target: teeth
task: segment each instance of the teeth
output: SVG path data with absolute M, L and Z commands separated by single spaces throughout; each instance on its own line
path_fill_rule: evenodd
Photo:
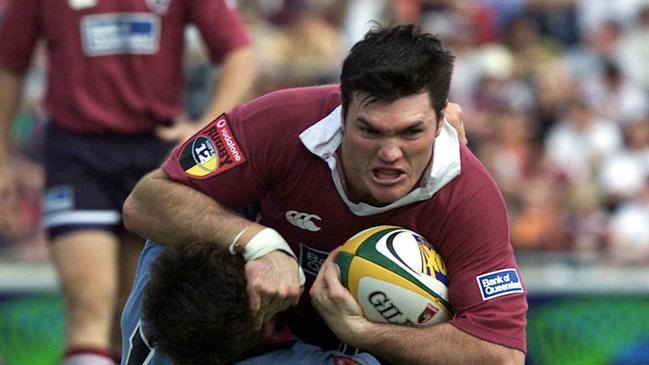
M 377 170 L 376 173 L 378 176 L 395 177 L 399 175 L 400 174 L 398 171 L 382 170 Z

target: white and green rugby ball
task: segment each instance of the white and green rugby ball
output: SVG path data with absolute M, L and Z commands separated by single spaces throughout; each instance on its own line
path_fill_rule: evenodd
M 395 226 L 377 226 L 358 233 L 345 242 L 335 261 L 340 269 L 342 283 L 347 288 L 362 307 L 365 317 L 370 321 L 424 327 L 447 321 L 453 316 L 447 293 L 447 276 L 446 267 L 442 258 L 422 236 L 410 230 Z

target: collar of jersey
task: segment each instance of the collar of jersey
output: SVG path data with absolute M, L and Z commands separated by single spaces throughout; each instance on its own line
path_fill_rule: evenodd
M 342 140 L 341 105 L 328 115 L 301 133 L 299 137 L 306 148 L 312 153 L 323 159 L 330 168 L 333 181 L 339 194 L 354 215 L 367 216 L 381 213 L 419 201 L 428 199 L 459 174 L 461 170 L 459 141 L 455 129 L 447 122 L 443 123 L 443 128 L 440 134 L 436 139 L 434 149 L 434 160 L 427 170 L 419 186 L 402 198 L 386 206 L 378 207 L 362 202 L 354 203 L 348 198 L 343 179 L 337 167 L 338 162 L 336 152 Z

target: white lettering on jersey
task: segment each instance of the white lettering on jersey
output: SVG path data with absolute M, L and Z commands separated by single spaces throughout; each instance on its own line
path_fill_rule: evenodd
M 307 246 L 300 242 L 299 261 L 300 265 L 304 272 L 316 277 L 323 263 L 329 255 L 329 252 L 320 250 Z
M 160 28 L 160 20 L 158 15 L 147 13 L 111 13 L 84 16 L 81 20 L 82 44 L 85 56 L 97 56 L 123 54 L 156 54 L 159 48 Z
M 149 8 L 150 9 L 154 12 L 161 15 L 164 15 L 167 11 L 170 4 L 171 0 L 145 0 L 146 3 Z
M 516 293 L 523 293 L 524 291 L 523 286 L 517 271 L 515 268 L 509 268 L 480 275 L 476 277 L 482 298 L 486 300 L 505 295 Z
M 93 7 L 97 5 L 97 0 L 68 0 L 68 3 L 70 7 L 74 10 L 79 10 Z

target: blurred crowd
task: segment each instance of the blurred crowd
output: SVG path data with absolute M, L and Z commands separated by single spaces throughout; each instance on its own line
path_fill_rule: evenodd
M 457 58 L 450 99 L 462 106 L 470 147 L 488 167 L 502 190 L 509 209 L 512 243 L 519 252 L 569 251 L 594 254 L 621 263 L 649 263 L 649 66 L 649 0 L 238 0 L 238 6 L 253 38 L 260 73 L 255 92 L 256 96 L 277 88 L 337 82 L 340 63 L 350 46 L 376 21 L 381 23 L 416 22 L 425 30 L 438 35 Z M 25 92 L 28 97 L 13 131 L 15 144 L 14 157 L 23 199 L 15 218 L 15 229 L 0 239 L 0 256 L 14 259 L 45 259 L 48 253 L 40 227 L 40 196 L 43 180 L 40 164 L 40 132 L 47 119 L 39 105 L 43 83 L 43 56 L 37 53 Z M 208 64 L 197 32 L 187 29 L 192 46 L 187 49 L 187 76 L 190 81 L 186 101 L 190 113 L 198 114 L 204 105 L 207 81 L 218 76 L 218 70 Z

